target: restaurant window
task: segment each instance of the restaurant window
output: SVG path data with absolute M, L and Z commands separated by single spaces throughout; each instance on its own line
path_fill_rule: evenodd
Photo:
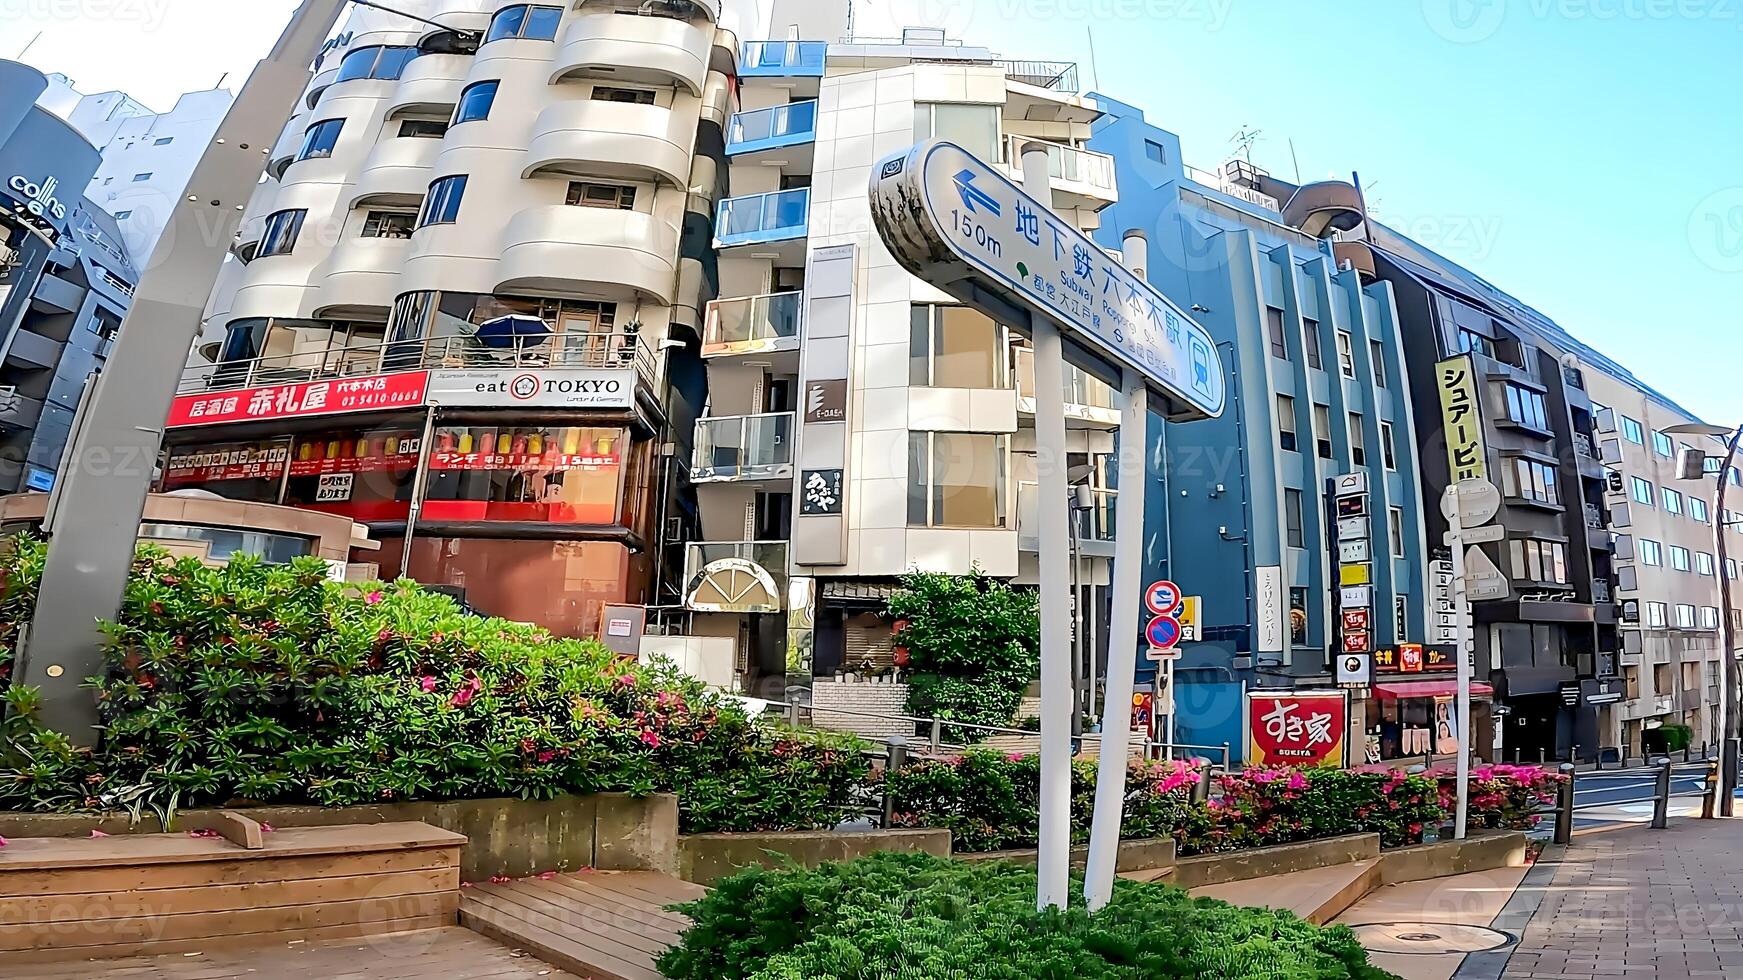
M 404 520 L 408 516 L 420 453 L 421 429 L 406 427 L 338 430 L 295 437 L 285 490 L 285 503 L 312 510 L 341 515 L 363 522 Z
M 505 39 L 518 38 L 537 40 L 551 40 L 555 38 L 563 13 L 563 7 L 549 6 L 515 5 L 499 9 L 492 19 L 484 43 Z
M 1301 490 L 1285 488 L 1285 502 L 1286 532 L 1288 546 L 1292 548 L 1305 548 L 1303 502 L 1303 494 Z
M 1266 310 L 1268 332 L 1271 351 L 1272 356 L 1285 360 L 1289 360 L 1285 323 L 1285 314 L 1283 310 L 1268 306 Z
M 609 209 L 633 210 L 637 199 L 637 188 L 632 185 L 577 181 L 569 184 L 565 205 Z
M 1323 369 L 1323 358 L 1319 333 L 1320 325 L 1318 321 L 1311 319 L 1303 319 L 1303 327 L 1304 349 L 1309 367 L 1316 369 Z
M 1008 436 L 999 435 L 935 432 L 915 432 L 910 435 L 909 477 L 909 525 L 922 527 L 999 528 L 1007 526 L 1006 496 Z
M 1295 403 L 1293 397 L 1279 394 L 1276 398 L 1277 424 L 1279 436 L 1279 446 L 1283 451 L 1298 452 L 1298 439 L 1295 412 Z
M 919 387 L 970 389 L 994 389 L 1007 387 L 1004 361 L 1006 348 L 1001 327 L 986 315 L 967 307 L 942 305 L 914 305 L 911 312 L 910 384 Z
M 160 482 L 160 491 L 205 490 L 228 499 L 264 503 L 277 503 L 283 474 L 291 452 L 290 440 L 286 438 L 170 448 Z
M 1310 619 L 1308 611 L 1310 591 L 1306 588 L 1290 588 L 1290 615 L 1291 645 L 1296 646 L 1306 646 L 1309 642 L 1308 632 Z
M 628 445 L 625 429 L 531 424 L 522 426 L 443 426 L 436 428 L 430 456 L 429 489 L 422 513 L 423 520 L 459 522 L 517 522 L 609 526 L 619 523 Z

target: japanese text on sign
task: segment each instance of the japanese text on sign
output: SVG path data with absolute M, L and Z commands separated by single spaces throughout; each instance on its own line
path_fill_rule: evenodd
M 1479 390 L 1472 358 L 1467 354 L 1439 362 L 1436 367 L 1436 379 L 1442 405 L 1444 430 L 1452 481 L 1487 478 L 1486 453 L 1479 400 Z
M 427 371 L 328 381 L 291 383 L 225 392 L 181 396 L 175 399 L 168 422 L 170 427 L 179 427 L 305 416 L 316 416 L 355 411 L 414 407 L 424 404 L 428 382 Z

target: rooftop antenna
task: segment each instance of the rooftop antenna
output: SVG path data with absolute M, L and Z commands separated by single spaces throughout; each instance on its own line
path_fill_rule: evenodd
M 20 51 L 17 57 L 21 60 L 31 47 L 39 40 L 43 32 L 39 30 L 23 47 Z
M 225 72 L 220 78 L 217 83 L 213 86 L 213 90 L 221 89 L 228 78 L 230 72 Z
M 1238 129 L 1231 141 L 1234 145 L 1236 155 L 1242 156 L 1247 163 L 1251 164 L 1251 151 L 1262 135 L 1262 130 L 1243 127 Z
M 1298 158 L 1292 137 L 1288 139 L 1292 163 L 1294 170 L 1294 179 L 1297 186 L 1301 185 L 1301 175 Z
M 1093 91 L 1099 88 L 1099 73 L 1097 65 L 1097 58 L 1093 30 L 1093 24 L 1086 24 L 1086 33 L 1088 40 L 1091 79 L 1090 90 Z

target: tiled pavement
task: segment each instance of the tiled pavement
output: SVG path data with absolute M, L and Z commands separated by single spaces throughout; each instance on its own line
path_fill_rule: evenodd
M 1681 980 L 1743 976 L 1743 820 L 1679 820 L 1666 831 L 1635 829 L 1578 837 L 1561 860 L 1503 974 L 1504 978 L 1574 980 L 1627 978 Z

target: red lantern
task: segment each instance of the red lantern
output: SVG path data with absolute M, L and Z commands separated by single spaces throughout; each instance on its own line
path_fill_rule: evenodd
M 906 619 L 897 619 L 892 626 L 892 633 L 896 634 L 900 634 L 908 628 L 910 621 Z
M 910 652 L 908 648 L 904 647 L 895 647 L 892 652 L 892 663 L 897 667 L 907 667 L 910 662 Z

